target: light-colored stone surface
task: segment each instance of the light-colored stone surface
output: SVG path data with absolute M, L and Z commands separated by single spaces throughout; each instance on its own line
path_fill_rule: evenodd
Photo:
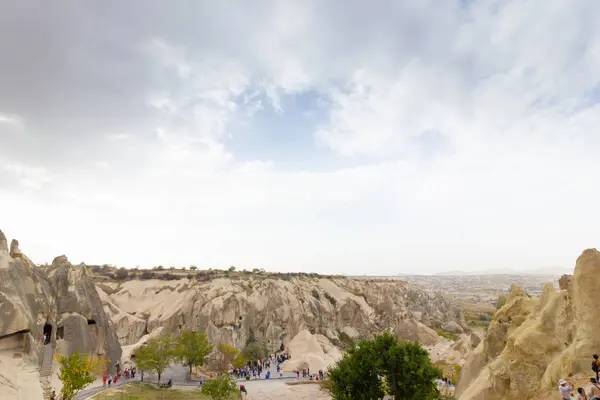
M 43 394 L 39 379 L 40 379 L 35 358 L 31 358 L 28 354 L 18 351 L 6 351 L 0 351 L 0 399 L 5 400 L 35 400 L 42 399 Z
M 288 346 L 288 352 L 290 356 L 290 360 L 284 362 L 281 367 L 285 372 L 293 372 L 304 368 L 308 368 L 315 373 L 320 370 L 326 371 L 332 365 L 342 357 L 341 352 L 330 343 L 329 339 L 322 335 L 313 335 L 307 330 L 302 330 L 291 340 Z
M 387 328 L 393 328 L 397 337 L 432 344 L 439 340 L 437 333 L 431 329 L 452 321 L 459 323 L 461 314 L 441 295 L 426 293 L 414 285 L 399 280 L 379 281 L 358 280 L 340 277 L 331 279 L 308 277 L 296 277 L 286 280 L 251 275 L 235 279 L 218 278 L 208 282 L 196 282 L 185 279 L 166 281 L 156 279 L 127 281 L 122 283 L 103 281 L 97 285 L 105 309 L 117 331 L 121 345 L 134 343 L 143 335 L 161 326 L 166 332 L 177 332 L 180 328 L 207 332 L 208 338 L 217 343 L 226 343 L 241 347 L 251 340 L 264 344 L 270 352 L 278 351 L 303 329 L 326 336 L 336 345 L 340 345 L 339 333 L 343 332 L 352 339 L 376 334 Z M 413 318 L 416 314 L 425 316 L 424 322 Z
M 460 400 L 492 400 L 533 398 L 541 392 L 554 390 L 560 377 L 582 377 L 591 373 L 589 366 L 592 354 L 597 352 L 600 347 L 600 338 L 597 334 L 600 324 L 597 310 L 600 303 L 600 253 L 593 248 L 584 251 L 577 261 L 573 278 L 561 277 L 560 290 L 556 290 L 552 285 L 546 285 L 541 298 L 530 298 L 521 288 L 513 288 L 505 306 L 496 313 L 483 340 L 475 350 L 463 369 L 457 391 Z
M 288 385 L 283 381 L 274 380 L 270 381 L 260 380 L 262 381 L 252 381 L 244 383 L 248 392 L 248 396 L 244 399 L 251 400 L 278 400 L 282 399 L 293 400 L 330 400 L 330 396 L 319 390 L 319 386 L 315 384 Z
M 2 233 L 0 242 L 0 336 L 6 336 L 0 340 L 0 348 L 11 352 L 3 354 L 0 372 L 0 398 L 14 398 L 33 400 L 41 399 L 41 389 L 38 370 L 42 353 L 44 324 L 52 325 L 51 343 L 56 347 L 56 354 L 68 355 L 76 351 L 81 351 L 97 357 L 115 360 L 120 358 L 121 348 L 105 314 L 94 284 L 84 268 L 73 267 L 64 256 L 57 257 L 51 266 L 43 269 L 37 266 L 20 251 L 17 240 L 13 240 L 9 252 L 4 245 L 5 238 Z M 56 364 L 49 380 L 56 384 Z M 64 332 L 64 339 L 57 338 L 57 331 L 60 326 Z

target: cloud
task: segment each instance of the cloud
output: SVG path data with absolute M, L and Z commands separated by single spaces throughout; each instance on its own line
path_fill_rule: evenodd
M 32 8 L 27 0 L 14 7 L 0 6 L 0 22 L 11 33 L 0 38 L 0 53 L 6 56 L 0 67 L 0 133 L 19 120 L 21 135 L 1 135 L 0 206 L 10 210 L 1 229 L 20 238 L 25 251 L 36 260 L 45 261 L 62 252 L 77 260 L 133 265 L 195 265 L 363 273 L 431 272 L 445 269 L 526 268 L 571 263 L 582 248 L 596 245 L 600 225 L 595 217 L 599 190 L 594 183 L 600 139 L 596 132 L 600 122 L 600 28 L 595 20 L 600 5 L 592 0 L 423 2 L 384 1 L 367 7 L 362 2 L 230 3 L 185 3 L 167 8 L 162 2 L 128 3 L 105 2 L 102 8 L 58 2 L 42 9 Z M 241 158 L 235 144 L 243 133 L 269 147 L 268 137 L 292 133 L 306 135 L 313 148 L 285 148 L 300 161 L 292 167 L 249 148 Z M 312 115 L 305 132 L 297 133 L 298 115 Z M 277 117 L 277 129 L 254 121 Z

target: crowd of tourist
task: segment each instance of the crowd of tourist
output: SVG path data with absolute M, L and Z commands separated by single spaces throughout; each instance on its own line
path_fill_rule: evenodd
M 577 387 L 576 393 L 572 393 L 574 389 L 573 385 L 568 382 L 564 379 L 559 379 L 559 392 L 562 400 L 571 400 L 575 399 L 580 400 L 600 400 L 600 381 L 599 377 L 600 369 L 599 355 L 595 354 L 592 357 L 591 369 L 595 373 L 595 377 L 590 378 L 590 384 L 587 391 L 582 387 Z

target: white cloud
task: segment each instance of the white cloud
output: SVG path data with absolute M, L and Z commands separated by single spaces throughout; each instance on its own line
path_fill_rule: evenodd
M 157 20 L 150 38 L 139 33 L 144 63 L 139 72 L 147 79 L 134 99 L 149 110 L 151 117 L 128 116 L 106 128 L 103 138 L 108 144 L 83 166 L 69 164 L 37 169 L 15 163 L 7 170 L 27 187 L 46 190 L 44 199 L 5 189 L 0 205 L 22 212 L 9 214 L 1 229 L 17 234 L 32 257 L 47 260 L 57 252 L 66 252 L 76 260 L 134 265 L 177 264 L 364 273 L 430 272 L 445 269 L 522 268 L 571 263 L 583 247 L 593 246 L 600 235 L 600 220 L 595 217 L 599 190 L 595 182 L 598 167 L 600 112 L 600 28 L 595 19 L 600 6 L 591 0 L 530 0 L 502 2 L 383 2 L 368 8 L 363 3 L 283 2 L 274 7 L 213 5 L 199 12 L 207 21 L 179 30 L 181 15 L 162 10 L 174 19 Z M 316 144 L 327 149 L 335 167 L 324 169 L 310 152 L 302 169 L 292 169 L 260 157 L 243 162 L 227 144 L 237 139 L 232 129 L 264 113 L 276 112 L 279 119 L 295 114 L 282 108 L 284 97 L 313 93 L 323 118 L 313 133 Z M 75 149 L 82 140 L 75 136 L 66 145 Z M 219 27 L 231 26 L 231 37 Z M 43 244 L 51 233 L 53 245 Z

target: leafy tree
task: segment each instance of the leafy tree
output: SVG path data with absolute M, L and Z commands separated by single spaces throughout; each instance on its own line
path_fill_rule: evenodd
M 328 380 L 324 381 L 321 387 L 323 390 L 328 391 L 334 400 L 369 400 L 383 398 L 385 394 L 383 381 L 380 378 L 378 369 L 376 368 L 378 355 L 374 351 L 372 341 L 363 341 L 357 346 L 350 349 L 340 361 L 333 368 L 328 371 Z
M 496 303 L 497 309 L 499 309 L 501 308 L 506 304 L 507 298 L 505 295 L 500 295 L 498 298 Z
M 441 371 L 433 366 L 426 351 L 417 343 L 407 342 L 398 342 L 393 334 L 388 332 L 380 335 L 373 340 L 363 340 L 349 350 L 344 356 L 328 373 L 330 383 L 321 387 L 330 393 L 334 400 L 348 400 L 352 399 L 365 400 L 376 398 L 382 398 L 386 392 L 397 400 L 437 399 L 439 395 L 435 379 L 441 377 Z
M 379 371 L 385 378 L 388 393 L 396 400 L 436 399 L 439 394 L 435 380 L 442 377 L 441 371 L 433 366 L 427 352 L 417 343 L 410 342 L 394 343 L 395 339 L 391 333 L 387 333 L 376 338 L 375 350 L 382 350 L 379 362 Z
M 222 372 L 226 372 L 230 367 L 240 352 L 236 347 L 226 344 L 221 344 L 217 346 L 220 355 L 218 359 L 216 360 L 215 367 L 218 371 Z
M 221 375 L 216 378 L 205 383 L 202 387 L 202 393 L 208 396 L 214 400 L 226 400 L 231 398 L 233 394 L 237 392 L 237 386 L 235 382 L 227 375 Z
M 234 272 L 236 271 L 236 267 L 234 266 L 230 266 L 228 270 L 230 272 Z
M 189 268 L 189 269 L 195 271 L 193 270 L 197 270 L 197 266 L 193 265 L 192 264 Z
M 188 366 L 190 377 L 194 366 L 200 366 L 206 364 L 206 358 L 212 351 L 213 347 L 204 334 L 199 332 L 183 331 L 176 339 L 174 350 L 174 356 L 184 365 Z
M 61 400 L 72 400 L 77 394 L 77 393 L 95 381 L 97 375 L 105 365 L 107 361 L 100 361 L 78 352 L 68 357 L 58 355 L 55 357 L 59 360 L 60 366 L 59 378 L 62 382 L 63 386 L 59 398 Z
M 242 352 L 245 357 L 249 360 L 257 360 L 265 358 L 266 351 L 265 347 L 259 343 L 255 342 L 251 342 L 246 346 Z
M 173 336 L 169 334 L 164 334 L 152 339 L 151 339 L 142 347 L 137 350 L 135 354 L 136 364 L 141 370 L 152 371 L 156 372 L 158 377 L 158 382 L 160 385 L 161 374 L 168 368 L 175 358 L 175 342 Z
M 242 353 L 238 353 L 234 359 L 231 363 L 233 366 L 234 367 L 239 369 L 244 367 L 248 362 L 249 361 Z

